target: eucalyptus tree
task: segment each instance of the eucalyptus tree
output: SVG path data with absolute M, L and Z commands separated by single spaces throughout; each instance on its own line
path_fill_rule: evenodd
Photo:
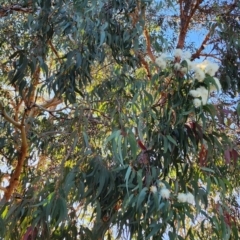
M 239 154 L 238 137 L 236 130 L 239 123 L 240 104 L 229 109 L 216 105 L 210 97 L 220 91 L 223 77 L 228 73 L 230 86 L 236 91 L 239 80 L 237 64 L 239 51 L 239 36 L 227 39 L 228 32 L 239 31 L 238 20 L 232 18 L 239 13 L 238 2 L 204 1 L 166 1 L 162 2 L 140 1 L 64 1 L 32 0 L 12 4 L 7 1 L 0 8 L 1 53 L 0 98 L 1 123 L 0 138 L 1 171 L 1 219 L 0 235 L 6 239 L 104 239 L 104 235 L 110 239 L 162 239 L 166 234 L 171 239 L 238 239 L 239 221 L 237 215 L 239 208 L 233 193 L 238 187 Z M 199 47 L 186 40 L 189 33 L 202 24 L 207 31 Z M 230 18 L 234 23 L 227 27 L 225 18 Z M 169 38 L 169 26 L 175 30 Z M 209 61 L 204 61 L 203 57 L 211 57 Z M 219 62 L 213 62 L 213 58 L 220 58 Z M 226 52 L 217 47 L 221 45 Z

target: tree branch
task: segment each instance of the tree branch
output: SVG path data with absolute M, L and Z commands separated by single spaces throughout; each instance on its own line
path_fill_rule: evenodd
M 204 0 L 197 0 L 195 6 L 193 3 L 192 5 L 192 0 L 186 0 L 185 3 L 183 10 L 180 4 L 180 14 L 181 26 L 177 47 L 178 48 L 182 49 L 184 46 L 185 39 L 187 34 L 189 25 L 193 16 L 201 3 Z M 182 4 L 182 0 L 180 3 Z
M 210 38 L 211 34 L 211 31 L 209 31 L 207 35 L 205 37 L 201 45 L 197 51 L 193 54 L 192 55 L 191 60 L 196 60 L 194 59 L 199 58 L 201 53 L 204 49 L 206 44 Z
M 16 4 L 9 6 L 5 7 L 1 7 L 0 10 L 0 17 L 4 17 L 13 12 L 14 11 L 26 13 L 32 13 L 33 11 L 32 7 L 26 6 L 24 6 L 20 4 Z
M 26 133 L 24 121 L 25 121 L 26 112 L 25 110 L 23 117 L 20 128 L 21 134 L 21 138 L 22 142 L 20 151 L 17 153 L 19 154 L 18 158 L 18 162 L 16 167 L 9 181 L 9 185 L 6 188 L 6 190 L 4 194 L 4 198 L 5 198 L 7 202 L 10 199 L 13 192 L 18 185 L 20 176 L 21 174 L 25 159 L 27 158 L 28 154 L 28 147 Z
M 7 191 L 6 188 L 5 188 L 1 186 L 0 187 L 0 191 L 6 192 Z
M 147 53 L 150 58 L 152 61 L 153 62 L 155 62 L 155 58 L 156 59 L 152 52 L 151 45 L 150 36 L 148 30 L 147 31 L 146 26 L 144 30 L 144 34 L 146 41 Z
M 144 68 L 146 72 L 149 79 L 151 78 L 151 73 L 147 62 L 144 58 L 143 54 L 139 53 L 138 56 L 140 60 L 140 61 Z
M 51 40 L 48 41 L 48 42 L 50 46 L 50 47 L 53 52 L 57 57 L 60 63 L 64 63 L 63 62 L 59 55 L 57 51 L 53 45 Z
M 2 115 L 5 119 L 7 121 L 15 126 L 16 128 L 21 129 L 21 124 L 17 122 L 11 117 L 8 115 L 4 108 L 3 104 L 0 102 L 0 110 Z

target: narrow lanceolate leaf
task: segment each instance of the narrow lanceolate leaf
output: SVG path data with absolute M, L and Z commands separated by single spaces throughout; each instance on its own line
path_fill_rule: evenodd
M 238 103 L 237 107 L 237 111 L 236 109 L 237 113 L 237 114 L 240 118 L 240 103 Z
M 121 135 L 120 134 L 117 140 L 118 150 L 118 151 L 120 163 L 123 165 L 123 161 L 122 150 L 122 140 L 123 136 Z
M 240 11 L 239 1 L 207 1 L 93 0 L 32 0 L 16 1 L 0 0 L 0 239 L 20 239 L 24 240 L 43 239 L 127 239 L 215 239 L 239 239 L 238 218 L 236 212 L 236 199 L 234 191 L 239 188 L 239 127 L 240 115 L 239 90 L 240 28 L 238 16 Z M 200 42 L 195 40 L 198 34 L 204 35 Z M 219 47 L 211 48 L 212 42 Z M 180 19 L 181 25 L 175 22 Z
M 83 131 L 83 135 L 86 146 L 87 149 L 89 146 L 88 137 L 86 133 L 86 132 Z
M 141 205 L 145 198 L 147 194 L 148 189 L 146 188 L 148 187 L 144 187 L 141 191 L 138 196 L 137 203 L 137 208 L 138 210 L 141 206 Z
M 129 166 L 125 175 L 125 179 L 127 194 L 129 190 L 128 189 L 128 184 L 131 172 L 132 172 L 132 168 L 133 167 Z
M 130 133 L 128 136 L 128 140 L 130 145 L 131 153 L 132 160 L 135 160 L 137 155 L 137 146 L 135 137 L 133 133 Z
M 167 136 L 166 135 L 167 139 L 175 145 L 177 146 L 177 142 L 176 141 L 172 136 L 168 135 Z

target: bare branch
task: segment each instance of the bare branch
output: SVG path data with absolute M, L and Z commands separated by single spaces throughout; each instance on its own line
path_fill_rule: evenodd
M 183 3 L 185 3 L 183 10 L 180 10 L 180 14 L 181 26 L 179 37 L 177 45 L 177 49 L 178 48 L 182 49 L 184 46 L 185 39 L 187 34 L 189 25 L 193 16 L 201 3 L 204 0 L 197 0 L 195 4 L 196 5 L 192 4 L 192 0 L 187 0 Z
M 51 49 L 57 57 L 60 63 L 64 63 L 63 62 L 59 55 L 57 51 L 53 45 L 51 40 L 48 41 L 48 42 L 50 46 Z
M 16 128 L 21 129 L 21 124 L 17 122 L 11 117 L 8 115 L 4 108 L 3 104 L 0 102 L 0 110 L 2 115 L 5 119 L 7 121 L 10 123 L 12 123 Z
M 201 45 L 197 51 L 193 54 L 191 59 L 193 60 L 197 58 L 199 58 L 199 57 L 201 53 L 204 49 L 206 44 L 210 38 L 211 34 L 211 31 L 209 31 L 207 35 L 205 37 Z
M 22 142 L 20 151 L 18 153 L 18 162 L 16 167 L 9 181 L 9 185 L 7 186 L 4 196 L 7 202 L 10 199 L 15 188 L 18 186 L 19 180 L 22 170 L 24 163 L 28 155 L 28 147 L 26 133 L 25 124 L 24 124 L 26 112 L 25 110 L 25 113 L 23 117 L 21 127 L 20 125 L 21 134 L 21 138 Z
M 32 7 L 31 7 L 29 3 L 29 6 L 24 6 L 20 4 L 14 4 L 10 6 L 2 7 L 0 9 L 0 17 L 4 17 L 10 14 L 15 11 L 19 12 L 28 13 L 32 13 L 33 11 Z
M 6 192 L 7 191 L 6 188 L 5 188 L 1 186 L 0 187 L 0 191 Z

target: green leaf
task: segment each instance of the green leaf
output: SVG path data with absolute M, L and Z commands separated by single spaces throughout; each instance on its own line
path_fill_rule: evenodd
M 128 134 L 128 139 L 130 146 L 131 152 L 131 156 L 132 160 L 135 160 L 137 155 L 137 146 L 136 139 L 133 133 L 132 132 Z
M 128 188 L 129 183 L 128 185 L 128 183 L 130 175 L 132 171 L 132 167 L 130 166 L 129 166 L 125 175 L 125 179 L 126 185 L 127 193 L 129 196 Z
M 83 131 L 84 143 L 85 141 L 86 148 L 89 148 L 88 136 L 87 136 L 86 132 Z
M 168 139 L 164 136 L 163 135 L 164 145 L 164 152 L 165 154 L 168 150 Z
M 167 139 L 175 145 L 177 146 L 177 142 L 174 140 L 176 139 L 174 139 L 169 135 L 165 136 L 167 137 Z
M 121 164 L 123 165 L 123 161 L 122 150 L 122 140 L 123 136 L 121 135 L 120 134 L 117 141 L 118 149 L 119 159 Z
M 144 187 L 141 191 L 139 195 L 138 194 L 137 205 L 137 209 L 139 209 L 147 194 L 148 188 L 146 187 Z
M 209 104 L 206 105 L 205 106 L 204 104 L 203 109 L 209 113 L 210 113 L 211 116 L 214 121 L 214 117 L 217 115 L 217 111 L 214 106 L 215 105 Z
M 158 223 L 155 223 L 153 227 L 150 229 L 152 229 L 148 236 L 147 235 L 146 239 L 149 239 L 155 235 L 161 228 L 162 224 Z
M 240 118 L 240 103 L 238 103 L 236 111 L 237 111 L 237 114 Z
M 105 145 L 106 147 L 107 143 L 116 138 L 119 138 L 117 137 L 121 134 L 121 130 L 117 130 L 113 132 L 112 133 L 109 137 L 108 136 L 104 143 L 104 147 Z

